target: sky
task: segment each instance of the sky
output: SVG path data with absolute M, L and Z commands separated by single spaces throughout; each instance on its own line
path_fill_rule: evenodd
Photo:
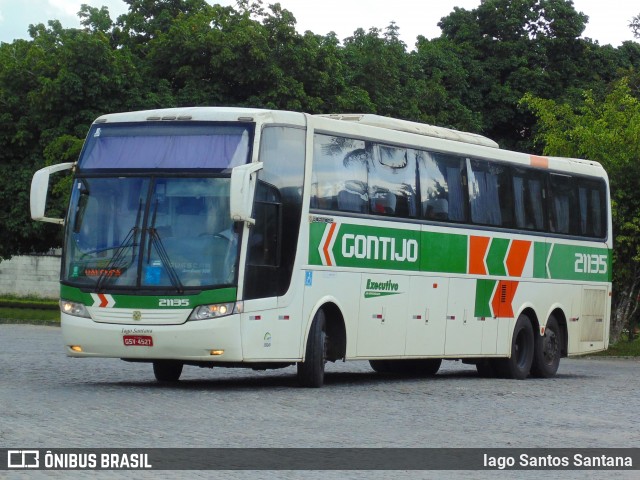
M 480 0 L 278 0 L 282 7 L 292 12 L 296 19 L 298 32 L 309 30 L 322 36 L 332 31 L 342 40 L 352 35 L 357 28 L 367 29 L 374 27 L 384 30 L 393 20 L 400 27 L 400 39 L 412 49 L 419 34 L 429 38 L 439 37 L 440 33 L 437 23 L 457 6 L 469 10 L 474 9 L 480 4 Z M 11 42 L 17 38 L 29 39 L 28 24 L 46 23 L 53 19 L 59 20 L 65 28 L 76 28 L 80 26 L 77 13 L 83 3 L 96 7 L 107 6 L 112 19 L 126 12 L 128 5 L 121 0 L 0 0 L 0 42 Z M 574 0 L 574 7 L 590 17 L 583 36 L 597 41 L 602 45 L 610 44 L 616 47 L 626 40 L 635 40 L 628 25 L 633 17 L 640 14 L 640 5 L 630 0 Z M 235 0 L 206 0 L 212 3 L 219 3 L 225 5 L 235 5 Z M 276 0 L 265 0 L 265 4 L 276 3 Z

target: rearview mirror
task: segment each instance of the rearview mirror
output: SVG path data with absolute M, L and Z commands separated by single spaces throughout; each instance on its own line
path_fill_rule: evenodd
M 230 188 L 230 213 L 232 221 L 242 221 L 254 225 L 256 220 L 251 217 L 257 176 L 256 172 L 263 168 L 263 162 L 251 163 L 236 167 L 232 170 Z
M 31 216 L 33 220 L 60 224 L 64 224 L 64 219 L 58 218 L 50 218 L 45 216 L 45 210 L 49 186 L 49 179 L 51 174 L 57 172 L 72 169 L 76 162 L 68 162 L 54 165 L 38 170 L 34 175 L 31 183 L 30 198 L 30 206 Z

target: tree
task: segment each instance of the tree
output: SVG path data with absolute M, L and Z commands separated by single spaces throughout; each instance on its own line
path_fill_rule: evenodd
M 549 155 L 584 158 L 600 161 L 607 171 L 610 181 L 614 235 L 613 300 L 611 337 L 614 341 L 618 339 L 623 328 L 628 328 L 631 338 L 640 317 L 639 299 L 640 295 L 640 192 L 637 186 L 640 168 L 640 100 L 633 96 L 625 78 L 615 83 L 609 93 L 603 98 L 596 98 L 593 93 L 588 91 L 584 93 L 584 101 L 577 107 L 528 95 L 523 98 L 522 105 L 533 111 L 538 120 L 538 140 L 544 144 L 544 154 Z
M 638 15 L 634 17 L 633 18 L 629 25 L 635 38 L 640 38 L 640 15 Z
M 135 67 L 135 63 L 128 50 L 113 49 L 105 32 L 63 28 L 58 21 L 50 21 L 48 27 L 42 24 L 30 26 L 31 41 L 17 40 L 10 44 L 0 43 L 0 174 L 4 180 L 0 186 L 0 219 L 4 237 L 0 245 L 0 259 L 16 254 L 45 251 L 60 244 L 60 227 L 30 221 L 29 216 L 29 184 L 34 171 L 48 163 L 56 163 L 77 154 L 78 145 L 82 141 L 91 122 L 102 113 L 131 109 L 141 102 L 143 85 Z M 61 196 L 51 212 L 62 216 L 64 200 Z
M 581 81 L 583 71 L 582 62 L 585 45 L 579 38 L 585 28 L 587 17 L 574 9 L 572 1 L 560 0 L 484 0 L 476 9 L 469 11 L 458 8 L 438 23 L 442 30 L 442 38 L 457 46 L 456 53 L 467 70 L 467 80 L 474 92 L 463 97 L 469 110 L 481 113 L 483 122 L 483 133 L 500 142 L 503 146 L 520 150 L 530 150 L 530 133 L 534 120 L 529 113 L 517 110 L 518 101 L 527 91 L 548 98 L 558 98 Z

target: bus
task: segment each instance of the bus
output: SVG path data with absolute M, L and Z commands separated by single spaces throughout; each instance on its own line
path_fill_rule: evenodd
M 538 156 L 504 150 L 493 141 L 480 135 L 369 114 L 314 114 L 246 108 L 196 107 L 107 114 L 92 123 L 78 161 L 50 166 L 35 172 L 31 187 L 31 215 L 36 220 L 60 223 L 65 227 L 60 290 L 61 326 L 66 354 L 72 357 L 111 357 L 152 364 L 157 381 L 178 382 L 184 365 L 204 367 L 247 367 L 259 370 L 297 365 L 297 382 L 306 387 L 323 386 L 327 361 L 368 360 L 375 372 L 433 376 L 447 358 L 475 365 L 480 376 L 521 379 L 554 376 L 563 357 L 600 351 L 608 348 L 611 299 L 612 228 L 608 176 L 600 164 L 587 160 Z M 65 219 L 45 216 L 51 174 L 71 169 L 74 180 Z

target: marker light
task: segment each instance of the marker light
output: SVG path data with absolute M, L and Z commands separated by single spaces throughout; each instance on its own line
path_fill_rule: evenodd
M 237 308 L 235 303 L 222 303 L 218 304 L 203 305 L 195 308 L 191 314 L 188 320 L 203 320 L 223 317 L 235 313 L 239 313 L 239 309 Z
M 76 302 L 69 301 L 62 299 L 60 301 L 60 311 L 63 313 L 74 316 L 87 318 L 91 318 L 88 311 L 85 306 L 86 305 Z
M 224 354 L 224 350 L 211 350 L 210 353 L 210 355 L 215 356 L 223 355 Z
M 69 349 L 75 352 L 81 352 L 83 351 L 81 346 L 77 345 L 72 345 L 68 347 L 71 348 Z

